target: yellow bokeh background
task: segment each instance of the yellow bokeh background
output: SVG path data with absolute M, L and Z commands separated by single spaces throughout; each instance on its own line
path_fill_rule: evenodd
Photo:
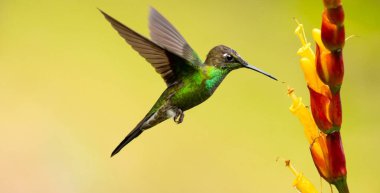
M 292 18 L 296 17 L 303 23 L 310 41 L 312 28 L 321 26 L 322 1 L 291 0 L 287 1 L 250 1 L 246 0 L 226 1 L 205 0 L 201 1 L 134 1 L 126 0 L 102 1 L 80 0 L 55 1 L 39 0 L 33 1 L 11 0 L 1 0 L 0 8 L 0 192 L 5 193 L 37 192 L 42 193 L 91 193 L 116 192 L 145 193 L 160 192 L 164 193 L 297 192 L 290 186 L 294 178 L 284 165 L 275 161 L 278 156 L 287 158 L 319 188 L 320 179 L 311 159 L 301 123 L 287 110 L 291 103 L 286 94 L 286 85 L 290 84 L 308 105 L 308 94 L 296 52 L 300 44 L 294 33 L 296 25 Z M 139 122 L 165 88 L 165 84 L 150 65 L 129 47 L 96 9 L 100 8 L 145 36 L 149 34 L 147 25 L 148 7 L 153 6 L 172 22 L 203 59 L 212 47 L 221 43 L 236 49 L 245 60 L 287 82 L 282 84 L 252 71 L 243 69 L 232 72 L 209 100 L 197 107 L 186 112 L 184 122 L 177 126 L 171 119 L 146 132 L 127 146 L 116 156 L 110 159 L 110 153 L 133 127 Z M 380 192 L 378 177 L 380 171 L 379 140 L 379 74 L 380 17 L 378 0 L 344 1 L 346 33 L 359 36 L 348 41 L 344 50 L 345 62 L 345 78 L 342 90 L 343 118 L 342 134 L 346 155 L 348 171 L 348 181 L 351 192 Z M 324 182 L 323 191 L 328 193 L 329 187 Z

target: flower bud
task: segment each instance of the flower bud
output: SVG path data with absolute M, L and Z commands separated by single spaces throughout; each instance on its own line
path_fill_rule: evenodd
M 316 66 L 317 72 L 321 80 L 330 87 L 330 88 L 333 94 L 339 91 L 343 80 L 344 72 L 344 68 L 343 61 L 342 52 L 338 52 L 322 51 L 318 44 L 316 46 Z
M 338 51 L 339 51 L 344 47 L 345 41 L 345 29 L 343 24 L 340 25 L 336 25 L 330 21 L 328 17 L 327 10 L 325 9 L 322 15 L 322 19 L 321 34 L 322 41 L 326 48 L 333 52 Z
M 333 8 L 341 4 L 341 0 L 323 0 L 324 4 L 325 7 L 329 8 Z
M 341 126 L 342 122 L 342 109 L 341 105 L 340 92 L 338 92 L 333 94 L 331 99 L 330 102 L 329 109 L 331 120 L 332 123 L 334 128 L 337 130 L 339 130 Z
M 346 169 L 346 165 L 345 156 L 342 143 L 341 140 L 340 132 L 338 131 L 339 132 L 334 132 L 326 136 L 326 143 L 328 151 L 329 157 L 328 155 L 328 160 L 330 167 L 330 174 L 329 179 L 330 179 L 329 183 L 333 183 L 341 178 L 346 176 L 347 172 Z
M 343 147 L 341 140 L 340 132 L 338 131 L 326 135 L 321 133 L 321 136 L 315 139 L 314 143 L 311 144 L 310 149 L 313 160 L 316 167 L 321 177 L 322 177 L 328 182 L 335 185 L 340 192 L 348 192 L 348 189 L 346 181 L 346 176 L 347 174 L 345 158 Z
M 342 26 L 344 21 L 344 11 L 342 6 L 340 5 L 334 8 L 327 8 L 327 17 L 331 23 L 340 26 Z
M 313 142 L 310 146 L 310 150 L 312 157 L 314 163 L 321 177 L 325 178 L 323 179 L 328 179 L 330 175 L 328 163 L 327 163 L 325 158 L 328 157 L 328 151 L 326 145 L 326 135 L 322 133 L 321 134 L 318 138 L 315 138 Z
M 315 122 L 320 130 L 325 133 L 329 133 L 333 132 L 336 128 L 334 128 L 330 118 L 329 108 L 330 106 L 330 101 L 329 97 L 323 95 L 315 91 L 309 87 L 310 99 L 310 103 L 312 114 L 314 118 Z

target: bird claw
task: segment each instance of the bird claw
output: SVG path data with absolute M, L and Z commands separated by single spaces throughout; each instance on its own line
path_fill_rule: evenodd
M 176 114 L 173 119 L 174 119 L 174 122 L 178 124 L 182 123 L 184 118 L 184 114 L 182 110 L 181 109 L 177 109 Z

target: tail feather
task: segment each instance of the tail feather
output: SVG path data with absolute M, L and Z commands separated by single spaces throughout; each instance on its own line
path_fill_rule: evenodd
M 128 134 L 125 138 L 114 150 L 111 155 L 112 158 L 115 154 L 116 154 L 125 146 L 134 139 L 140 135 L 143 131 L 141 128 L 141 126 L 139 127 L 137 127 Z
M 143 125 L 147 119 L 148 120 L 152 115 L 153 114 L 148 114 L 143 120 L 139 122 L 139 123 L 125 138 L 114 150 L 111 155 L 111 157 L 112 157 L 120 151 L 120 150 L 134 139 L 140 135 L 144 130 Z

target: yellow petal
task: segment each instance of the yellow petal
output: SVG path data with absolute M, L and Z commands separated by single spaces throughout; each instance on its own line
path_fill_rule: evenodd
M 317 191 L 313 184 L 301 173 L 298 172 L 290 162 L 290 160 L 285 160 L 286 167 L 288 167 L 292 173 L 296 176 L 296 178 L 293 183 L 293 187 L 294 185 L 298 191 L 302 193 L 317 193 Z
M 316 69 L 314 64 L 314 60 L 310 60 L 309 58 L 304 57 L 300 59 L 300 64 L 302 69 L 304 73 L 304 76 L 308 86 L 317 92 L 320 90 L 321 84 L 322 83 L 316 72 Z
M 299 191 L 302 193 L 318 193 L 318 192 L 312 183 L 301 173 L 299 173 L 293 183 L 293 187 L 294 185 L 297 189 Z
M 315 164 L 322 176 L 323 177 L 330 176 L 329 173 L 329 171 L 328 160 L 324 159 L 329 157 L 329 153 L 326 144 L 326 135 L 323 133 L 321 133 L 319 138 L 315 139 L 314 143 L 312 145 L 311 143 L 310 149 L 312 156 L 313 160 Z
M 289 108 L 289 109 L 299 120 L 304 127 L 304 129 L 305 135 L 310 145 L 313 143 L 315 139 L 319 137 L 319 131 L 311 114 L 309 111 L 302 102 L 302 98 L 296 96 L 294 92 L 294 89 L 288 88 L 288 94 L 292 100 L 292 104 Z
M 319 55 L 322 70 L 324 75 L 327 76 L 328 76 L 329 73 L 327 67 L 327 63 L 326 59 L 329 58 L 325 56 L 330 55 L 331 52 L 325 47 L 321 39 L 321 33 L 320 29 L 313 29 L 312 34 L 313 38 L 318 45 L 320 49 L 320 57 Z
M 320 47 L 321 51 L 328 52 L 330 52 L 324 45 L 321 39 L 321 30 L 316 28 L 312 30 L 312 35 L 314 40 L 318 45 Z
M 328 86 L 322 82 L 317 73 L 316 68 L 315 59 L 315 55 L 312 49 L 311 48 L 311 44 L 307 42 L 302 24 L 298 24 L 298 25 L 295 31 L 296 34 L 299 38 L 301 42 L 302 46 L 297 52 L 298 55 L 301 56 L 300 63 L 302 69 L 308 86 L 315 91 L 321 94 L 330 98 L 331 98 L 331 92 Z M 320 35 L 320 30 L 316 29 L 314 29 L 312 33 L 315 40 L 320 47 L 322 52 L 323 50 L 324 52 L 322 53 L 328 53 L 326 51 L 330 52 L 324 47 Z

